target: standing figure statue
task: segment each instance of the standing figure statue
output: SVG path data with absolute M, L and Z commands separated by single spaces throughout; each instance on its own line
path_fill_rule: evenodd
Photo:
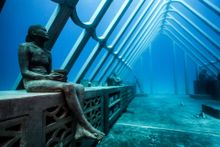
M 75 117 L 77 122 L 77 126 L 75 135 L 75 139 L 78 139 L 82 137 L 86 137 L 94 139 L 100 140 L 104 137 L 104 133 L 103 133 L 92 126 L 87 120 L 84 114 L 80 104 L 84 97 L 84 87 L 79 84 L 70 83 L 66 81 L 67 79 L 66 73 L 62 71 L 52 71 L 51 66 L 52 68 L 51 52 L 44 47 L 45 42 L 49 40 L 48 33 L 44 26 L 38 25 L 34 25 L 29 27 L 27 36 L 26 37 L 26 42 L 21 44 L 19 47 L 19 62 L 24 84 L 25 89 L 29 92 L 50 92 L 61 91 L 65 94 L 65 99 L 69 108 Z

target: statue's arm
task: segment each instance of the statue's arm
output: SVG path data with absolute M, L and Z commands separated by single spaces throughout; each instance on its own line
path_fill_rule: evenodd
M 46 75 L 45 75 L 31 71 L 29 69 L 30 52 L 30 48 L 27 46 L 22 44 L 22 45 L 19 46 L 19 53 L 18 51 L 20 69 L 23 76 L 24 77 L 30 79 L 36 80 L 41 79 L 46 79 Z

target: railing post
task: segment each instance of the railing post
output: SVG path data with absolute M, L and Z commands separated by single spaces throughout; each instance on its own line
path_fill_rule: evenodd
M 109 129 L 109 108 L 108 110 L 109 104 L 109 97 L 108 93 L 104 95 L 104 133 L 108 133 Z

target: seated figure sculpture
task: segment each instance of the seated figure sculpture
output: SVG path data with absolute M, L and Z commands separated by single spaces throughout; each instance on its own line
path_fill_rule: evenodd
M 49 40 L 48 33 L 44 26 L 38 25 L 34 25 L 29 27 L 27 36 L 26 37 L 26 42 L 21 44 L 19 47 L 19 63 L 23 79 L 25 89 L 29 92 L 50 92 L 61 91 L 64 93 L 66 102 L 70 110 L 74 115 L 76 119 L 77 123 L 76 131 L 75 135 L 75 139 L 78 139 L 84 137 L 100 140 L 104 137 L 104 133 L 103 133 L 92 126 L 87 120 L 82 110 L 81 105 L 84 95 L 84 87 L 79 84 L 76 84 L 67 82 L 67 77 L 65 72 L 61 71 L 52 71 L 51 66 L 52 68 L 51 52 L 44 47 L 45 42 Z
M 121 85 L 122 81 L 116 74 L 117 73 L 112 73 L 107 79 L 106 81 L 108 86 L 117 86 Z

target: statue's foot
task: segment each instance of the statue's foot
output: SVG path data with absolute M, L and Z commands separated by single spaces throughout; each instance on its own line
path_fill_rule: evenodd
M 77 125 L 77 130 L 76 128 L 75 138 L 76 140 L 84 137 L 92 139 L 100 140 L 104 137 L 104 133 L 103 133 L 98 130 L 94 128 L 93 131 L 89 131 L 84 128 L 78 124 Z
M 76 133 L 75 134 L 75 138 L 76 140 L 81 138 L 85 137 L 93 139 L 96 139 L 96 136 L 92 133 L 82 127 L 78 124 L 77 123 Z
M 105 134 L 97 129 L 96 129 L 93 127 L 91 132 L 95 135 L 97 140 L 102 140 L 105 135 Z

